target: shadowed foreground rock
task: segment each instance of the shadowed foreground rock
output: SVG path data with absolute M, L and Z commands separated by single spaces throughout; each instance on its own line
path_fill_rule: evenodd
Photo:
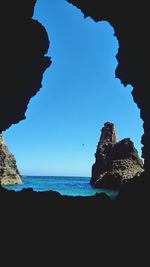
M 46 31 L 43 25 L 38 21 L 32 18 L 34 12 L 35 0 L 24 0 L 22 1 L 16 0 L 14 1 L 1 1 L 1 14 L 0 18 L 1 32 L 1 40 L 0 45 L 1 59 L 0 63 L 1 67 L 1 80 L 0 97 L 1 101 L 0 108 L 0 133 L 12 125 L 17 123 L 21 120 L 25 120 L 25 113 L 31 97 L 35 96 L 42 86 L 42 80 L 44 72 L 51 65 L 51 59 L 46 55 L 49 47 L 49 39 Z
M 117 141 L 114 124 L 107 121 L 102 129 L 100 138 L 95 155 L 96 161 L 92 167 L 92 173 L 91 184 L 96 187 L 100 187 L 116 189 L 120 189 L 121 185 L 132 179 L 137 176 L 139 176 L 144 171 L 143 166 L 143 161 L 139 158 L 138 153 L 134 146 L 133 142 L 128 137 L 118 142 Z
M 131 84 L 133 88 L 132 95 L 140 111 L 140 115 L 143 122 L 144 134 L 142 138 L 144 165 L 146 172 L 136 179 L 129 179 L 129 183 L 123 185 L 116 200 L 111 201 L 106 196 L 80 197 L 61 197 L 51 192 L 36 193 L 31 190 L 23 190 L 19 192 L 8 191 L 0 187 L 1 219 L 1 258 L 4 262 L 3 266 L 21 266 L 21 264 L 28 266 L 42 266 L 53 265 L 51 261 L 54 257 L 54 266 L 64 266 L 69 265 L 73 262 L 75 266 L 97 266 L 98 262 L 101 266 L 110 266 L 110 259 L 111 265 L 116 264 L 129 266 L 136 265 L 135 261 L 141 266 L 147 266 L 147 255 L 149 260 L 148 246 L 150 225 L 149 216 L 150 147 L 150 129 L 149 110 L 150 106 L 149 89 L 149 58 L 150 51 L 149 38 L 149 1 L 129 1 L 75 0 L 67 0 L 82 10 L 85 17 L 89 16 L 96 21 L 105 20 L 112 25 L 119 44 L 117 56 L 118 65 L 116 71 L 116 76 L 124 85 Z M 49 44 L 47 33 L 42 25 L 37 21 L 32 19 L 35 4 L 35 0 L 1 1 L 1 40 L 0 44 L 1 58 L 1 80 L 0 97 L 1 101 L 0 110 L 0 132 L 25 118 L 25 112 L 30 99 L 42 87 L 42 76 L 45 70 L 51 63 L 50 59 L 46 55 Z M 104 264 L 102 264 L 102 257 L 105 259 Z M 58 21 L 60 11 L 58 8 Z M 138 261 L 140 256 L 143 261 Z M 57 264 L 60 258 L 61 264 Z
M 14 157 L 10 152 L 7 147 L 3 139 L 2 134 L 0 134 L 0 183 L 1 185 L 18 184 L 22 183 L 21 178 L 21 176 L 17 168 L 16 161 Z

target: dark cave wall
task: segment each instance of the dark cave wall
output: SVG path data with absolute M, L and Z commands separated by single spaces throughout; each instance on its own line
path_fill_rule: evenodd
M 143 146 L 142 151 L 142 155 L 144 159 L 145 170 L 150 174 L 150 133 L 149 110 L 149 77 L 148 73 L 149 53 L 149 36 L 148 38 L 149 30 L 149 25 L 148 21 L 149 17 L 149 10 L 147 1 L 115 1 L 88 0 L 84 1 L 76 0 L 67 0 L 68 2 L 73 4 L 83 12 L 85 18 L 89 16 L 96 22 L 104 20 L 108 21 L 112 25 L 114 29 L 115 35 L 118 39 L 119 47 L 116 57 L 118 61 L 118 65 L 116 69 L 116 77 L 120 79 L 121 83 L 125 86 L 129 84 L 133 86 L 132 95 L 134 100 L 140 110 L 140 115 L 143 121 L 144 134 L 141 139 Z
M 9 259 L 16 264 L 20 256 L 28 266 L 31 261 L 39 263 L 40 255 L 42 264 L 44 259 L 51 263 L 53 255 L 55 260 L 60 259 L 62 264 L 64 255 L 64 264 L 68 258 L 70 263 L 70 256 L 79 263 L 83 257 L 83 267 L 89 264 L 89 255 L 94 260 L 102 262 L 103 255 L 105 264 L 108 258 L 117 262 L 120 258 L 124 260 L 133 258 L 133 263 L 141 254 L 142 264 L 146 257 L 142 255 L 142 251 L 147 245 L 149 229 L 149 208 L 148 187 L 139 190 L 143 184 L 140 180 L 136 191 L 134 182 L 129 188 L 123 190 L 116 201 L 111 201 L 104 193 L 91 197 L 62 197 L 56 192 L 35 192 L 29 188 L 20 192 L 8 191 L 0 187 L 1 219 L 1 254 L 6 263 Z M 43 26 L 38 22 L 32 19 L 35 1 L 31 0 L 0 1 L 1 14 L 0 19 L 1 26 L 0 59 L 1 68 L 0 105 L 0 132 L 23 119 L 29 100 L 40 88 L 44 71 L 51 63 L 49 58 L 45 56 L 49 45 L 47 34 Z M 141 8 L 141 15 L 136 14 L 138 2 L 136 0 L 136 8 L 130 13 L 131 4 L 127 7 L 128 0 L 121 2 L 119 7 L 115 1 L 69 0 L 81 8 L 84 14 L 89 15 L 97 21 L 105 19 L 113 25 L 119 42 L 120 48 L 117 55 L 118 63 L 116 75 L 125 85 L 129 83 L 134 87 L 132 94 L 134 99 L 141 111 L 141 117 L 144 122 L 143 153 L 147 170 L 149 169 L 149 140 L 150 124 L 148 119 L 149 107 L 148 87 L 149 83 L 148 69 L 145 64 L 148 60 L 149 45 L 147 38 L 148 26 L 147 22 L 149 9 L 145 6 L 143 0 Z M 132 253 L 134 247 L 136 254 Z
M 46 30 L 40 23 L 32 18 L 36 0 L 16 0 L 12 1 L 2 1 L 0 5 L 1 9 L 0 23 L 1 25 L 1 40 L 0 44 L 1 58 L 1 78 L 0 97 L 1 101 L 0 108 L 0 133 L 14 124 L 25 118 L 25 113 L 30 100 L 38 91 L 41 87 L 43 74 L 46 69 L 51 63 L 51 59 L 46 56 L 49 46 L 49 42 Z M 113 26 L 114 31 L 119 43 L 119 49 L 116 57 L 118 61 L 118 65 L 116 69 L 116 77 L 119 78 L 124 86 L 130 83 L 133 87 L 132 95 L 135 102 L 139 108 L 141 117 L 143 121 L 144 133 L 142 137 L 144 163 L 146 172 L 150 173 L 150 141 L 149 104 L 149 93 L 148 89 L 149 85 L 148 65 L 149 61 L 149 40 L 148 36 L 149 30 L 148 22 L 149 16 L 149 8 L 146 0 L 133 2 L 128 0 L 123 2 L 119 1 L 85 0 L 87 1 L 71 0 L 66 0 L 82 10 L 84 17 L 90 16 L 96 22 L 104 20 L 108 21 Z
M 36 0 L 26 0 L 22 1 L 17 0 L 13 1 L 2 1 L 0 5 L 1 9 L 0 24 L 1 22 L 1 40 L 0 44 L 1 58 L 1 80 L 0 97 L 1 101 L 0 110 L 0 132 L 5 130 L 13 124 L 25 118 L 26 109 L 31 97 L 34 96 L 41 87 L 43 74 L 46 69 L 51 63 L 50 58 L 46 56 L 49 46 L 49 42 L 46 30 L 38 21 L 32 19 Z M 113 27 L 119 43 L 119 49 L 116 57 L 118 61 L 118 65 L 116 69 L 116 77 L 119 78 L 124 86 L 130 83 L 133 87 L 132 95 L 135 102 L 139 108 L 141 117 L 143 121 L 144 133 L 142 139 L 145 170 L 150 171 L 150 146 L 149 142 L 150 138 L 149 107 L 149 97 L 148 93 L 149 79 L 147 63 L 149 63 L 149 41 L 148 35 L 149 31 L 148 24 L 149 13 L 148 3 L 145 1 L 141 1 L 132 2 L 128 0 L 123 2 L 121 1 L 115 1 L 88 0 L 84 1 L 74 0 L 66 0 L 81 9 L 85 17 L 89 16 L 97 22 L 104 20 L 108 21 Z
M 16 123 L 25 118 L 25 113 L 28 104 L 31 97 L 34 96 L 41 87 L 42 77 L 45 70 L 52 63 L 49 57 L 45 56 L 49 46 L 49 42 L 47 33 L 45 29 L 37 20 L 33 20 L 32 18 L 36 1 L 34 0 L 22 0 L 24 1 L 15 0 L 13 1 L 1 1 L 0 5 L 1 11 L 0 23 L 1 25 L 1 40 L 0 44 L 1 58 L 0 62 L 1 68 L 1 80 L 0 97 L 1 101 L 0 108 L 0 132 L 5 130 L 13 124 Z

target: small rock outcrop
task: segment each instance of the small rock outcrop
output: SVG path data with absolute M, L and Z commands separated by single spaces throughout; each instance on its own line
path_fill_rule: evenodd
M 92 176 L 90 182 L 93 186 L 101 188 L 120 189 L 121 185 L 133 178 L 140 175 L 144 170 L 143 163 L 141 159 L 139 158 L 138 153 L 135 147 L 134 148 L 134 143 L 129 139 L 131 138 L 126 138 L 118 142 L 116 136 L 115 128 L 114 124 L 107 121 L 101 131 L 100 139 L 98 143 L 97 148 L 95 155 L 96 160 L 92 167 Z
M 21 178 L 21 176 L 17 168 L 16 161 L 14 157 L 10 152 L 7 147 L 2 136 L 2 134 L 0 134 L 0 184 L 3 185 L 9 185 L 18 184 L 22 183 Z

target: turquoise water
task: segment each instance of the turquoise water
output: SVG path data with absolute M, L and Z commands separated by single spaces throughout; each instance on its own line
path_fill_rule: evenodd
M 62 195 L 73 196 L 90 196 L 103 192 L 105 193 L 113 199 L 117 196 L 118 192 L 118 191 L 113 190 L 101 189 L 96 189 L 91 186 L 89 182 L 90 182 L 90 177 L 74 177 L 54 176 L 22 176 L 22 178 L 23 184 L 17 185 L 13 185 L 5 186 L 6 189 L 11 190 L 19 191 L 25 188 L 33 188 L 34 191 L 45 191 L 52 190 L 58 192 Z

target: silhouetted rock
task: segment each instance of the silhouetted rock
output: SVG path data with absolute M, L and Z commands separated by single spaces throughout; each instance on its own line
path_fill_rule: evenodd
M 117 189 L 121 187 L 121 185 L 125 183 L 136 176 L 140 176 L 140 174 L 144 171 L 143 166 L 143 161 L 139 158 L 138 153 L 134 146 L 133 142 L 128 138 L 122 140 L 118 142 L 117 141 L 114 124 L 107 121 L 102 129 L 100 138 L 95 155 L 96 161 L 92 167 L 92 171 L 91 184 L 96 187 L 112 188 Z
M 118 261 L 118 256 L 127 265 L 138 260 L 141 254 L 141 265 L 147 265 L 146 253 L 149 257 L 147 250 L 147 241 L 149 241 L 149 196 L 150 156 L 149 83 L 149 66 L 148 68 L 150 50 L 149 39 L 149 1 L 127 1 L 77 0 L 67 0 L 82 10 L 84 17 L 90 16 L 96 22 L 105 20 L 112 25 L 119 44 L 118 52 L 116 56 L 118 63 L 116 70 L 116 76 L 125 86 L 129 84 L 133 87 L 132 96 L 140 111 L 140 115 L 143 122 L 144 134 L 142 140 L 145 173 L 137 179 L 131 179 L 122 186 L 117 200 L 110 201 L 103 196 L 83 197 L 57 197 L 49 193 L 24 190 L 20 192 L 9 191 L 0 187 L 1 219 L 1 253 L 6 265 L 16 265 L 19 254 L 27 265 L 39 263 L 40 255 L 42 264 L 47 257 L 47 262 L 51 262 L 54 254 L 55 261 L 60 258 L 62 265 L 72 258 L 78 266 L 83 258 L 83 267 L 90 263 L 89 257 L 92 256 L 92 265 L 94 260 L 102 262 L 102 255 L 106 256 L 104 265 L 108 265 L 106 260 L 111 259 L 111 264 Z M 41 88 L 42 76 L 46 68 L 50 65 L 51 61 L 46 55 L 49 44 L 47 33 L 43 26 L 37 21 L 32 19 L 35 4 L 35 0 L 1 1 L 1 14 L 0 18 L 1 28 L 1 40 L 0 45 L 1 57 L 0 118 L 0 132 L 25 118 L 25 112 L 30 99 Z M 57 18 L 60 19 L 58 10 Z M 10 258 L 11 262 L 7 263 Z
M 3 185 L 18 184 L 22 183 L 21 178 L 21 176 L 17 168 L 16 161 L 14 157 L 10 152 L 7 147 L 3 139 L 2 134 L 0 134 L 0 184 Z
M 121 83 L 125 86 L 129 84 L 133 87 L 132 94 L 134 100 L 140 110 L 140 116 L 144 123 L 143 122 L 144 133 L 141 140 L 143 145 L 142 152 L 142 156 L 144 159 L 144 168 L 146 173 L 150 175 L 150 130 L 149 111 L 150 107 L 149 102 L 149 68 L 147 67 L 149 63 L 150 53 L 150 44 L 149 37 L 147 33 L 149 30 L 149 10 L 148 6 L 149 2 L 145 0 L 136 2 L 128 0 L 124 1 L 120 1 L 112 0 L 114 1 L 90 0 L 83 1 L 81 0 L 66 0 L 81 10 L 84 14 L 84 18 L 91 17 L 95 22 L 106 21 L 110 23 L 114 30 L 114 34 L 118 41 L 119 46 L 116 57 L 118 63 L 117 67 L 115 71 L 116 77 L 120 79 Z
M 36 1 L 34 0 L 28 0 L 22 1 L 16 0 L 14 1 L 1 1 L 1 15 L 0 19 L 1 31 L 1 40 L 0 45 L 1 59 L 0 63 L 1 67 L 1 80 L 0 97 L 1 101 L 0 108 L 0 133 L 9 127 L 13 124 L 17 123 L 21 120 L 25 119 L 25 113 L 30 99 L 39 91 L 42 86 L 42 80 L 44 71 L 50 66 L 51 62 L 50 58 L 46 56 L 49 45 L 49 41 L 47 33 L 43 25 L 39 21 L 32 19 L 34 8 Z

